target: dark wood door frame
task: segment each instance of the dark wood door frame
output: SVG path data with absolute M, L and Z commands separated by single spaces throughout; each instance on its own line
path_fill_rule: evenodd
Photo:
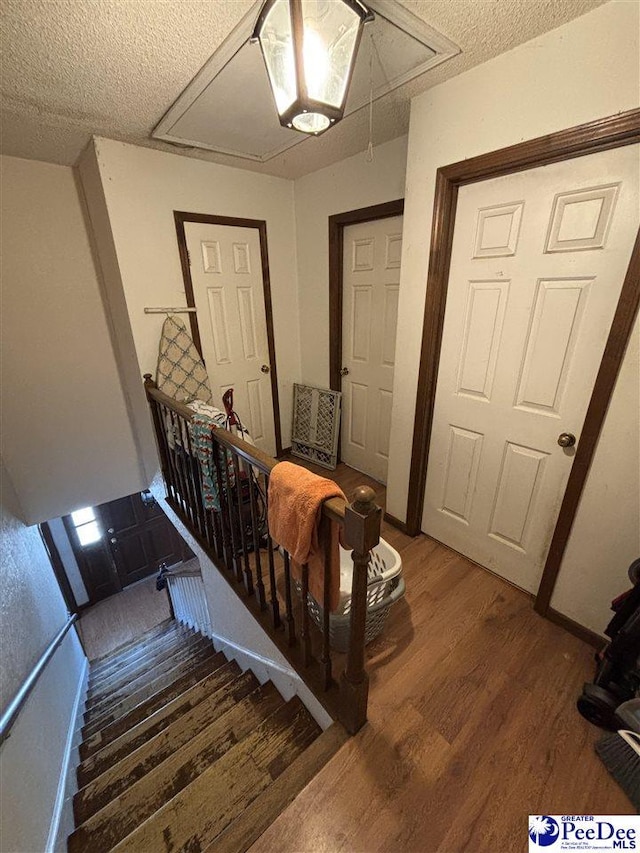
M 66 605 L 70 613 L 75 614 L 79 614 L 81 609 L 77 602 L 67 575 L 65 566 L 53 537 L 50 526 L 48 522 L 42 522 L 38 527 L 57 581 Z
M 329 253 L 329 341 L 330 363 L 330 389 L 341 392 L 342 342 L 343 275 L 344 227 L 351 225 L 402 215 L 404 211 L 404 198 L 329 216 L 328 221 Z
M 187 304 L 188 307 L 196 307 L 186 242 L 185 226 L 186 222 L 248 228 L 253 228 L 258 231 L 260 244 L 264 299 L 270 369 L 276 450 L 276 456 L 282 455 L 282 442 L 274 330 L 267 241 L 267 221 L 178 211 L 173 211 Z M 197 315 L 193 312 L 189 314 L 192 338 L 200 354 L 203 358 Z
M 85 606 L 89 607 L 101 600 L 122 591 L 122 584 L 120 580 L 110 547 L 107 542 L 107 530 L 104 531 L 98 543 L 88 547 L 93 551 L 100 551 L 104 559 L 105 573 L 104 578 L 109 577 L 113 587 L 113 591 L 99 598 L 95 597 L 96 586 L 91 583 L 92 576 L 90 559 L 91 555 L 87 550 L 87 546 L 81 544 L 77 530 L 70 514 L 62 518 L 63 524 L 81 576 L 89 600 Z M 100 525 L 102 522 L 101 517 L 97 514 Z
M 407 532 L 416 536 L 420 531 L 444 319 L 458 190 L 460 186 L 626 145 L 640 142 L 640 110 L 632 110 L 442 167 L 437 172 L 416 406 L 408 497 Z M 576 454 L 555 529 L 535 605 L 537 612 L 551 617 L 556 615 L 550 608 L 551 596 L 615 383 L 640 302 L 640 240 L 637 238 L 591 397 Z

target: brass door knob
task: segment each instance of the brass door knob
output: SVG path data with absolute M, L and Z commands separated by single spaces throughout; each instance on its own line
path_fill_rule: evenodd
M 341 377 L 342 376 L 346 376 L 349 375 L 350 370 L 346 367 L 343 367 L 340 372 Z
M 269 365 L 265 364 L 264 363 L 261 367 L 261 372 L 265 374 L 267 374 L 270 372 L 270 368 Z
M 557 441 L 558 445 L 564 448 L 570 447 L 574 446 L 576 442 L 576 436 L 570 433 L 561 433 L 558 437 Z

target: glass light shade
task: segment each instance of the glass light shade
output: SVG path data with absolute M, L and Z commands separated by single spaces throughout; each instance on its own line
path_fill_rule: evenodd
M 327 129 L 331 123 L 327 117 L 320 113 L 302 113 L 293 117 L 292 122 L 293 127 L 300 131 L 308 133 L 320 133 Z
M 260 14 L 253 37 L 260 42 L 280 121 L 283 126 L 316 135 L 323 132 L 343 117 L 345 104 L 358 45 L 364 23 L 372 19 L 372 15 L 359 0 L 267 0 Z

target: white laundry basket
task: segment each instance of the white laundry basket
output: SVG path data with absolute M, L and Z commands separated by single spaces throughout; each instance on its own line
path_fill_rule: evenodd
M 367 612 L 365 631 L 365 645 L 370 642 L 382 632 L 390 606 L 404 595 L 405 585 L 402 575 L 402 561 L 397 551 L 382 538 L 379 543 L 371 552 L 368 567 Z M 337 652 L 347 652 L 349 643 L 349 635 L 353 562 L 350 551 L 340 547 L 340 599 L 338 607 L 330 615 L 330 644 Z M 323 623 L 323 609 L 309 592 L 307 599 L 308 609 L 313 620 L 320 628 Z M 301 595 L 301 585 L 298 579 L 294 579 L 295 589 Z

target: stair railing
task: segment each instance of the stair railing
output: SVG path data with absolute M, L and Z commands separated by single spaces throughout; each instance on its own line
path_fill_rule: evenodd
M 365 640 L 367 597 L 367 568 L 371 549 L 379 542 L 382 510 L 375 504 L 373 490 L 366 486 L 357 487 L 351 505 L 336 497 L 324 502 L 318 535 L 327 543 L 333 521 L 342 527 L 342 540 L 352 548 L 353 567 L 348 649 L 345 656 L 332 651 L 330 641 L 330 584 L 328 558 L 325 567 L 323 600 L 314 620 L 302 602 L 308 601 L 309 581 L 308 566 L 302 566 L 300 579 L 293 576 L 290 555 L 275 545 L 266 526 L 269 475 L 278 461 L 226 430 L 213 428 L 209 434 L 214 484 L 219 507 L 211 510 L 204 499 L 205 487 L 190 425 L 195 415 L 189 407 L 170 398 L 158 389 L 150 374 L 145 374 L 144 385 L 151 412 L 168 502 L 270 637 L 333 717 L 340 720 L 351 734 L 357 732 L 366 722 L 369 681 L 365 666 Z
M 171 569 L 163 568 L 160 572 L 166 586 L 172 613 L 175 619 L 185 625 L 198 631 L 205 636 L 211 636 L 211 624 L 201 570 L 176 568 Z
M 47 665 L 65 638 L 68 632 L 77 620 L 77 614 L 69 614 L 67 620 L 49 644 L 26 678 L 15 696 L 9 703 L 0 717 L 0 747 L 9 737 L 12 729 L 21 711 L 45 670 Z

